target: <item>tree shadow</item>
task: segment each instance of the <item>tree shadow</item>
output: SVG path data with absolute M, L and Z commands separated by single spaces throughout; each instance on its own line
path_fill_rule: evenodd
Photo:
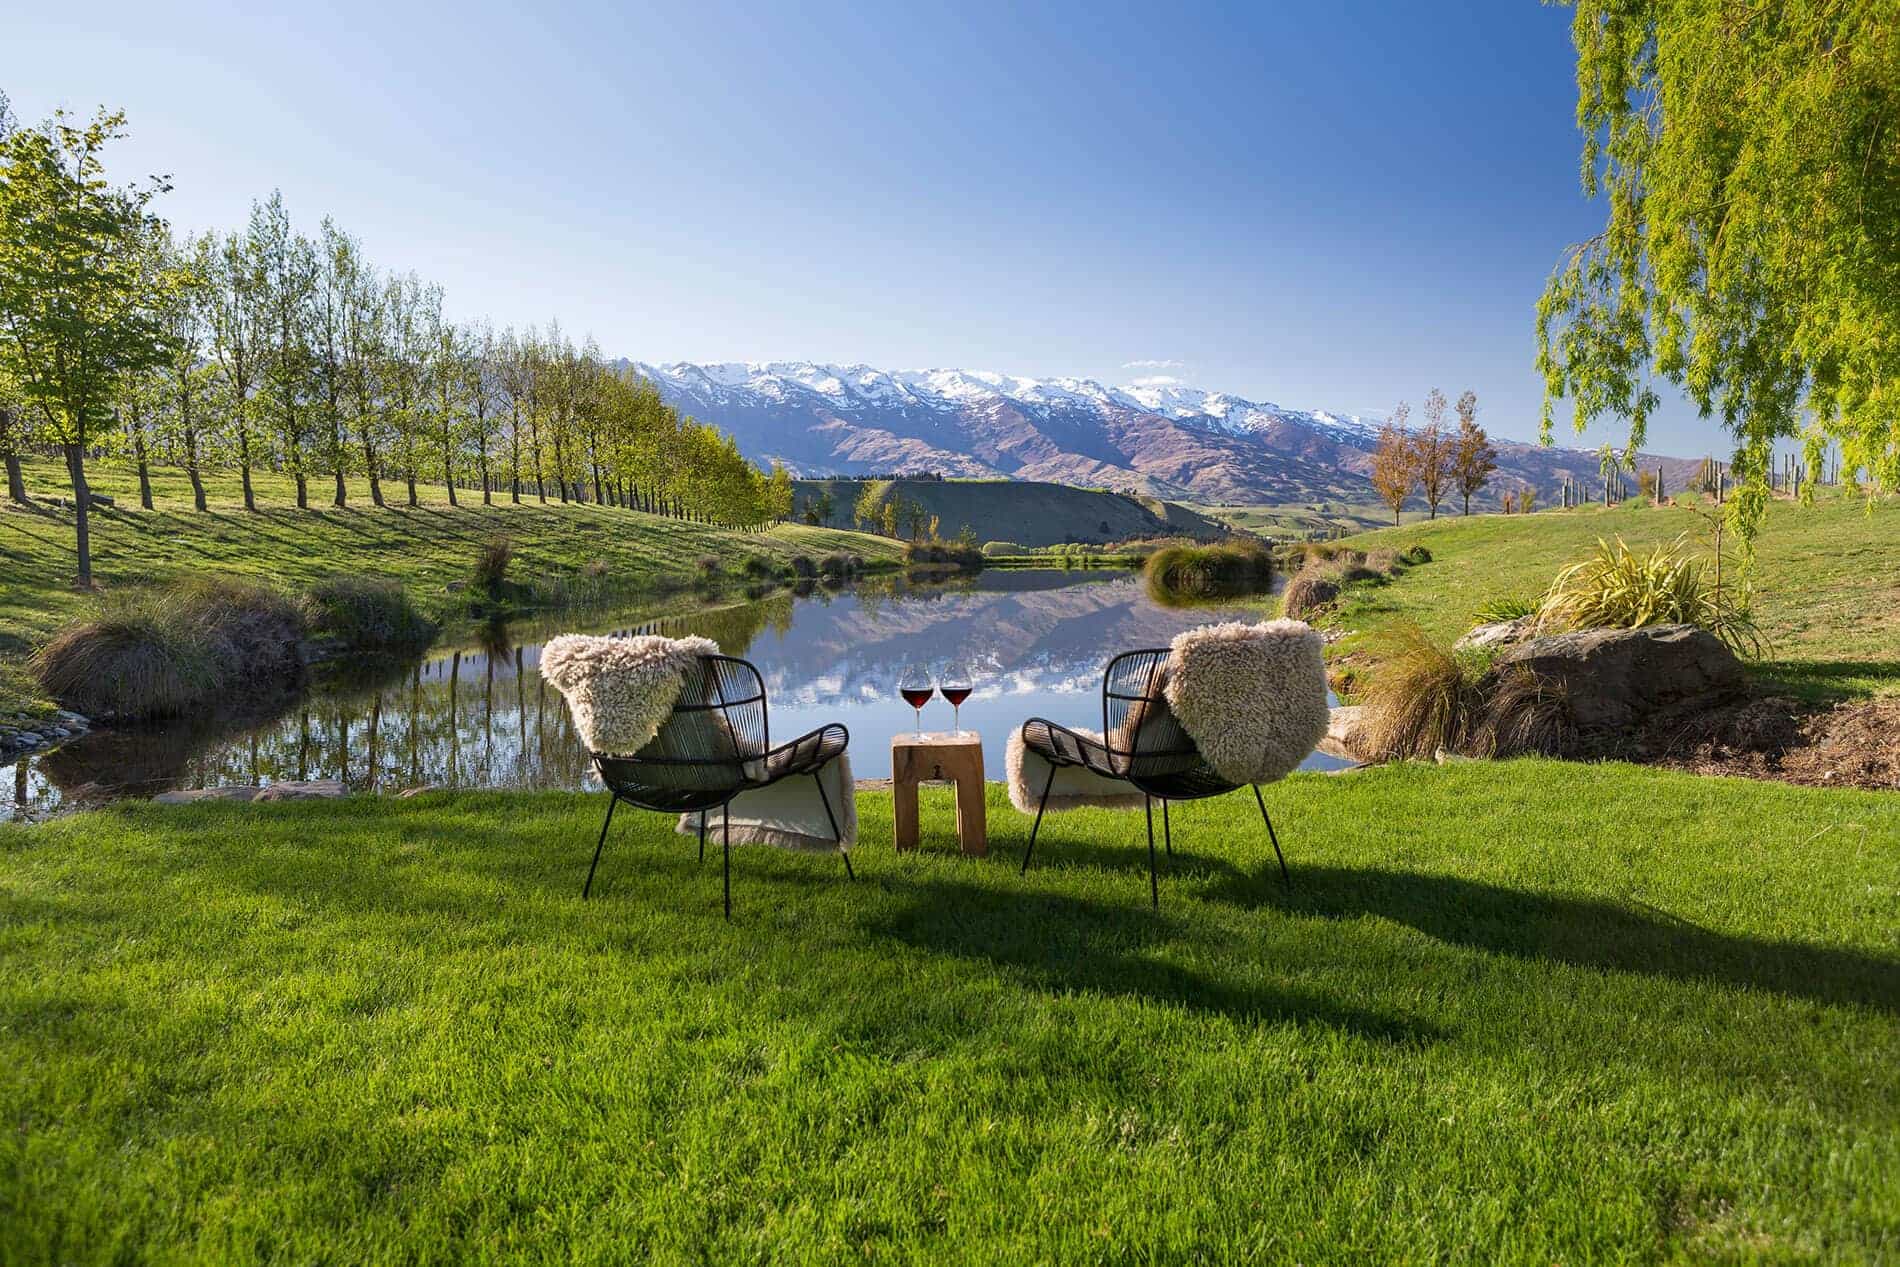
M 1335 919 L 1375 916 L 1403 924 L 1441 941 L 1494 953 L 1691 982 L 1713 982 L 1835 1005 L 1860 1005 L 1900 1014 L 1900 959 L 1852 949 L 1718 933 L 1654 908 L 1644 908 L 1610 901 L 1521 890 L 1440 875 L 1373 869 L 1295 866 L 1290 890 L 1282 887 L 1277 872 L 1224 882 L 1205 896 L 1252 907 L 1271 906 L 1290 914 Z
M 1053 995 L 1081 993 L 1159 1001 L 1252 1023 L 1302 1022 L 1323 1024 L 1380 1042 L 1418 1044 L 1443 1037 L 1439 1029 L 1418 1021 L 1355 1008 L 1321 995 L 1230 979 L 1186 968 L 1154 953 L 1170 945 L 1195 945 L 1209 941 L 1184 922 L 1134 906 L 1111 905 L 1064 895 L 1006 890 L 936 879 L 909 888 L 909 899 L 896 910 L 864 922 L 862 932 L 929 952 L 998 966 L 1030 988 Z
M 1869 683 L 1900 683 L 1900 661 L 1854 660 L 1821 661 L 1767 660 L 1757 666 L 1765 687 L 1786 692 L 1813 703 L 1828 704 L 1867 696 Z

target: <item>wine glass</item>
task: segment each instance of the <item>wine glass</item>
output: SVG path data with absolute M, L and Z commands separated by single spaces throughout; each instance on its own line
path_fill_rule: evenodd
M 922 738 L 921 710 L 935 692 L 935 685 L 926 666 L 914 662 L 904 665 L 897 679 L 897 689 L 902 698 L 916 710 L 916 729 L 918 737 Z
M 952 704 L 954 734 L 960 738 L 963 734 L 960 724 L 960 705 L 972 694 L 974 682 L 971 668 L 967 661 L 958 659 L 948 662 L 939 673 L 939 688 L 946 700 Z

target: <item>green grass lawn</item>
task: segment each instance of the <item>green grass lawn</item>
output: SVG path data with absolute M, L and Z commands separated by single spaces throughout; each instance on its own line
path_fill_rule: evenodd
M 1180 806 L 1159 914 L 1149 910 L 1141 816 L 1092 811 L 1051 817 L 1027 879 L 1014 870 L 1028 824 L 991 788 L 992 857 L 967 861 L 951 853 L 949 796 L 926 793 L 924 854 L 892 855 L 888 796 L 864 793 L 857 883 L 831 858 L 739 850 L 733 923 L 719 918 L 719 867 L 652 815 L 621 816 L 592 902 L 577 899 L 603 805 L 597 796 L 468 794 L 270 807 L 129 807 L 0 831 L 0 1261 L 838 1261 L 1622 1261 L 1655 1258 L 1892 1261 L 1900 1254 L 1900 798 L 1525 760 L 1298 776 L 1268 791 L 1294 880 L 1284 892 L 1249 798 Z
M 391 577 L 408 587 L 426 612 L 443 608 L 447 583 L 467 578 L 481 544 L 498 534 L 510 537 L 517 552 L 512 575 L 531 580 L 574 578 L 591 561 L 605 565 L 604 583 L 627 595 L 697 579 L 699 558 L 713 554 L 732 572 L 746 556 L 761 555 L 782 563 L 801 553 L 816 558 L 835 551 L 853 552 L 877 564 L 901 559 L 900 543 L 872 535 L 788 524 L 757 533 L 726 530 L 596 505 L 480 504 L 480 495 L 461 492 L 462 507 L 449 508 L 443 486 L 421 486 L 421 507 L 410 509 L 400 483 L 385 483 L 387 509 L 372 506 L 366 481 L 352 481 L 348 510 L 329 506 L 333 484 L 312 482 L 310 510 L 297 510 L 288 478 L 257 475 L 258 512 L 243 511 L 236 475 L 221 471 L 208 481 L 209 511 L 195 512 L 184 473 L 168 467 L 154 470 L 156 511 L 138 510 L 136 477 L 120 465 L 98 462 L 91 472 L 95 491 L 116 497 L 116 509 L 96 511 L 92 521 L 95 581 L 107 591 L 197 573 L 253 575 L 293 589 L 337 573 Z M 72 511 L 29 512 L 0 501 L 0 714 L 26 696 L 18 661 L 68 618 L 89 610 L 93 599 L 69 587 L 75 569 Z M 37 495 L 70 495 L 60 464 L 38 459 L 27 464 L 29 490 Z
M 1781 685 L 1811 697 L 1900 693 L 1900 500 L 1887 498 L 1871 509 L 1859 498 L 1827 494 L 1808 509 L 1782 500 L 1771 504 L 1759 542 L 1754 578 L 1756 618 L 1769 641 L 1763 670 Z M 1693 509 L 1628 505 L 1509 516 L 1449 517 L 1350 537 L 1343 544 L 1365 549 L 1424 543 L 1435 559 L 1384 585 L 1356 586 L 1342 603 L 1338 620 L 1350 630 L 1368 630 L 1396 619 L 1414 620 L 1440 639 L 1453 640 L 1473 623 L 1473 612 L 1485 601 L 1503 596 L 1538 597 L 1562 567 L 1589 554 L 1598 540 L 1621 536 L 1633 547 L 1669 542 L 1685 532 L 1699 540 L 1707 524 Z

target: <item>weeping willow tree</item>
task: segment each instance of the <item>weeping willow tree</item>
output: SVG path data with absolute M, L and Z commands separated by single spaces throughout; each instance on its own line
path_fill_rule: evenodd
M 1868 492 L 1900 488 L 1900 0 L 1574 0 L 1583 186 L 1608 206 L 1603 232 L 1571 248 L 1552 276 L 1537 308 L 1538 366 L 1545 378 L 1544 436 L 1550 438 L 1554 400 L 1569 398 L 1577 430 L 1606 414 L 1628 420 L 1631 453 L 1643 443 L 1659 379 L 1676 384 L 1732 436 L 1737 489 L 1729 513 L 1747 548 L 1762 520 L 1775 441 L 1800 438 L 1814 470 L 1829 443 L 1839 443 L 1845 477 Z

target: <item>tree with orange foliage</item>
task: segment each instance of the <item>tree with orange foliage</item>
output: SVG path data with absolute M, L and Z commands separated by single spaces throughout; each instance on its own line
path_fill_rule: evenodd
M 1455 483 L 1463 498 L 1464 515 L 1469 516 L 1471 497 L 1482 488 L 1497 465 L 1497 454 L 1484 430 L 1475 422 L 1477 398 L 1474 392 L 1468 389 L 1459 397 L 1455 407 L 1459 420 L 1459 428 L 1453 447 L 1452 470 Z
M 1409 404 L 1401 401 L 1381 429 L 1373 456 L 1370 480 L 1381 498 L 1393 511 L 1395 525 L 1399 524 L 1402 507 L 1418 481 L 1416 452 L 1413 438 L 1404 425 L 1409 415 Z

